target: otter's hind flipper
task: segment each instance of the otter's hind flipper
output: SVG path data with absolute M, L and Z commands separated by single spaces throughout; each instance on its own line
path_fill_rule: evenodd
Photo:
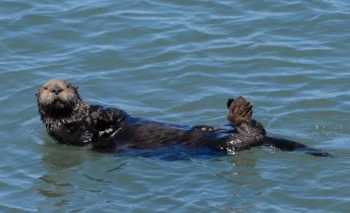
M 265 137 L 263 140 L 263 144 L 266 145 L 270 145 L 279 149 L 283 151 L 303 151 L 307 154 L 314 156 L 321 157 L 331 157 L 333 156 L 329 153 L 319 149 L 312 148 L 306 145 L 293 141 L 285 139 L 279 138 L 277 138 L 266 136 Z
M 251 121 L 252 119 L 253 109 L 252 111 L 253 106 L 243 97 L 241 96 L 235 99 L 228 99 L 227 103 L 228 111 L 227 120 L 233 125 L 237 127 L 241 125 L 243 123 L 247 123 L 248 125 Z
M 231 104 L 234 100 L 233 98 L 229 98 L 227 101 L 226 105 L 228 109 L 230 108 Z

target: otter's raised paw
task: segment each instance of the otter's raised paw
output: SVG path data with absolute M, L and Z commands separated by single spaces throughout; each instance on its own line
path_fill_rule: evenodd
M 241 96 L 235 99 L 229 99 L 227 103 L 227 104 L 229 111 L 227 117 L 228 120 L 233 124 L 237 126 L 238 126 L 245 122 L 246 123 L 250 122 L 252 117 L 253 112 L 252 110 L 253 106 L 243 97 Z

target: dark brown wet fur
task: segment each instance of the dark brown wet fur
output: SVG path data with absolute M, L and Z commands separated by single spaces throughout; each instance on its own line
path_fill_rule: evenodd
M 180 145 L 189 149 L 207 148 L 219 152 L 233 152 L 242 150 L 261 145 L 271 145 L 287 151 L 292 151 L 301 148 L 304 150 L 310 149 L 315 152 L 309 154 L 319 156 L 326 155 L 322 151 L 310 148 L 305 145 L 295 142 L 285 140 L 284 142 L 267 136 L 265 130 L 261 124 L 252 118 L 253 112 L 252 105 L 242 97 L 235 99 L 229 99 L 227 103 L 228 113 L 227 118 L 230 124 L 219 128 L 206 125 L 190 126 L 176 125 L 157 122 L 134 117 L 117 108 L 107 108 L 97 105 L 91 105 L 83 101 L 80 97 L 77 87 L 63 80 L 50 80 L 40 87 L 37 93 L 37 100 L 39 112 L 42 120 L 45 125 L 49 135 L 61 143 L 82 146 L 87 145 L 98 151 L 118 151 L 134 149 L 152 149 L 176 145 Z

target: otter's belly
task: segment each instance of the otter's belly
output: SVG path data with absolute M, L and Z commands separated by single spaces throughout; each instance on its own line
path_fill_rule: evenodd
M 227 141 L 231 132 L 221 129 L 215 129 L 209 126 L 197 127 L 180 126 L 155 122 L 149 122 L 145 122 L 129 123 L 122 132 L 115 137 L 116 147 L 118 149 L 128 148 L 147 149 L 157 148 L 177 144 L 193 147 L 198 147 L 202 146 L 213 147 L 219 150 L 225 145 L 225 141 Z

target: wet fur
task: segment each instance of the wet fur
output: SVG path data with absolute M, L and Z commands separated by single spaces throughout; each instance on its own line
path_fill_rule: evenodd
M 103 151 L 119 151 L 131 149 L 152 149 L 176 145 L 180 145 L 190 149 L 207 148 L 219 152 L 228 152 L 238 151 L 261 145 L 271 145 L 286 151 L 290 151 L 301 149 L 312 155 L 321 156 L 326 156 L 329 154 L 319 150 L 313 149 L 299 143 L 282 139 L 277 139 L 267 136 L 262 125 L 256 121 L 252 119 L 252 106 L 242 97 L 235 100 L 230 98 L 227 102 L 227 108 L 229 109 L 228 118 L 230 125 L 219 128 L 205 125 L 193 126 L 187 126 L 167 124 L 143 119 L 130 116 L 125 112 L 117 108 L 105 108 L 102 106 L 88 104 L 81 99 L 77 88 L 65 81 L 61 80 L 51 80 L 40 87 L 36 95 L 39 113 L 44 124 L 49 134 L 60 143 L 83 146 L 87 145 L 96 150 Z

